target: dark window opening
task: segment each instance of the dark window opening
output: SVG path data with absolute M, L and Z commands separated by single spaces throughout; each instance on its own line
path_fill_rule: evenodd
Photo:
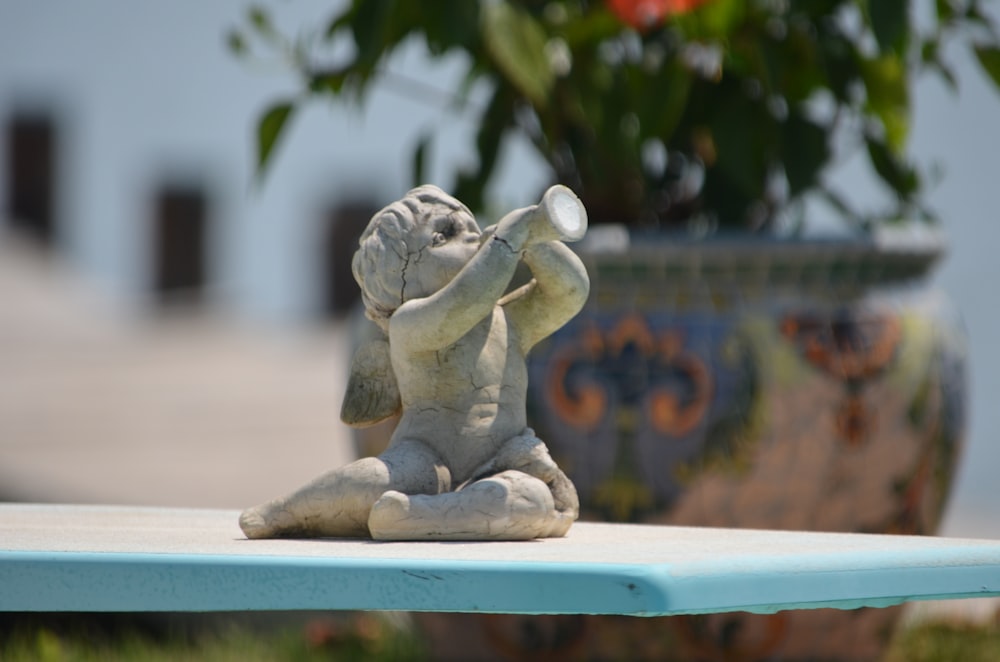
M 155 200 L 153 287 L 154 293 L 160 303 L 197 302 L 202 298 L 206 277 L 207 200 L 203 192 L 194 188 L 166 187 L 158 193 Z
M 6 150 L 7 193 L 6 212 L 11 227 L 45 245 L 52 245 L 56 239 L 57 227 L 55 204 L 56 192 L 57 148 L 58 135 L 54 121 L 45 115 L 37 114 L 14 115 L 7 123 Z
M 322 250 L 323 273 L 322 271 L 322 313 L 327 316 L 341 316 L 346 315 L 360 298 L 360 290 L 352 275 L 351 263 L 358 244 L 358 239 L 373 215 L 378 209 L 372 201 L 358 200 L 344 203 L 332 208 L 326 215 L 326 230 Z

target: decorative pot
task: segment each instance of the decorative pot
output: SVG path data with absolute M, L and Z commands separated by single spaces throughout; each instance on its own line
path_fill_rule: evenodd
M 661 524 L 933 535 L 939 523 L 961 448 L 966 401 L 964 338 L 944 296 L 927 285 L 927 276 L 943 249 L 934 236 L 899 232 L 861 241 L 745 239 L 698 241 L 634 235 L 598 226 L 588 242 L 604 251 L 581 251 L 593 283 L 589 304 L 573 321 L 533 350 L 529 360 L 529 419 L 580 491 L 583 518 Z M 508 659 L 877 660 L 889 640 L 900 609 L 883 609 L 787 611 L 771 615 L 730 614 L 652 619 L 462 615 L 417 615 L 438 658 Z

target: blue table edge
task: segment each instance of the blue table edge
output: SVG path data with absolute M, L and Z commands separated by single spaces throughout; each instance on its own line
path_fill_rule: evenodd
M 0 551 L 0 611 L 58 611 L 75 612 L 289 610 L 383 610 L 533 614 L 611 614 L 653 616 L 744 611 L 765 614 L 787 609 L 885 607 L 912 601 L 1000 596 L 1000 558 L 995 549 L 935 550 L 900 560 L 897 554 L 870 552 L 860 555 L 831 554 L 808 558 L 806 564 L 790 564 L 778 557 L 686 563 L 609 563 L 360 558 L 203 554 L 88 552 Z

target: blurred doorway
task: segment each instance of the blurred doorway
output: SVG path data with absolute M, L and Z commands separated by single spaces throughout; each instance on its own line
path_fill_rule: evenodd
M 372 199 L 361 198 L 346 201 L 331 207 L 325 215 L 325 230 L 322 248 L 322 314 L 327 317 L 340 317 L 347 314 L 360 297 L 360 291 L 353 277 L 351 266 L 353 255 L 357 249 L 359 237 L 378 208 Z
M 46 246 L 52 246 L 56 241 L 58 232 L 56 215 L 58 132 L 54 119 L 46 113 L 14 113 L 6 122 L 6 159 L 7 187 L 6 216 L 14 229 Z
M 165 185 L 155 194 L 154 209 L 154 225 L 152 235 L 152 289 L 157 302 L 164 305 L 199 303 L 203 297 L 206 283 L 207 265 L 208 203 L 204 190 L 196 186 Z

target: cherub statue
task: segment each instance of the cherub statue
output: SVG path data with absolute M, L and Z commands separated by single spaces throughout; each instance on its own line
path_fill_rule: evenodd
M 289 495 L 243 512 L 239 524 L 248 538 L 369 536 L 383 540 L 512 540 L 564 536 L 579 514 L 577 491 L 526 423 L 527 351 L 580 311 L 590 287 L 583 263 L 563 242 L 581 239 L 586 230 L 586 212 L 577 197 L 562 185 L 549 188 L 539 205 L 513 211 L 482 233 L 467 206 L 433 186 L 420 186 L 376 214 L 363 233 L 352 266 L 368 316 L 386 336 L 361 347 L 355 355 L 341 416 L 346 423 L 360 427 L 402 412 L 387 449 L 377 457 L 365 457 L 322 476 Z M 505 294 L 522 259 L 534 276 L 527 285 Z

